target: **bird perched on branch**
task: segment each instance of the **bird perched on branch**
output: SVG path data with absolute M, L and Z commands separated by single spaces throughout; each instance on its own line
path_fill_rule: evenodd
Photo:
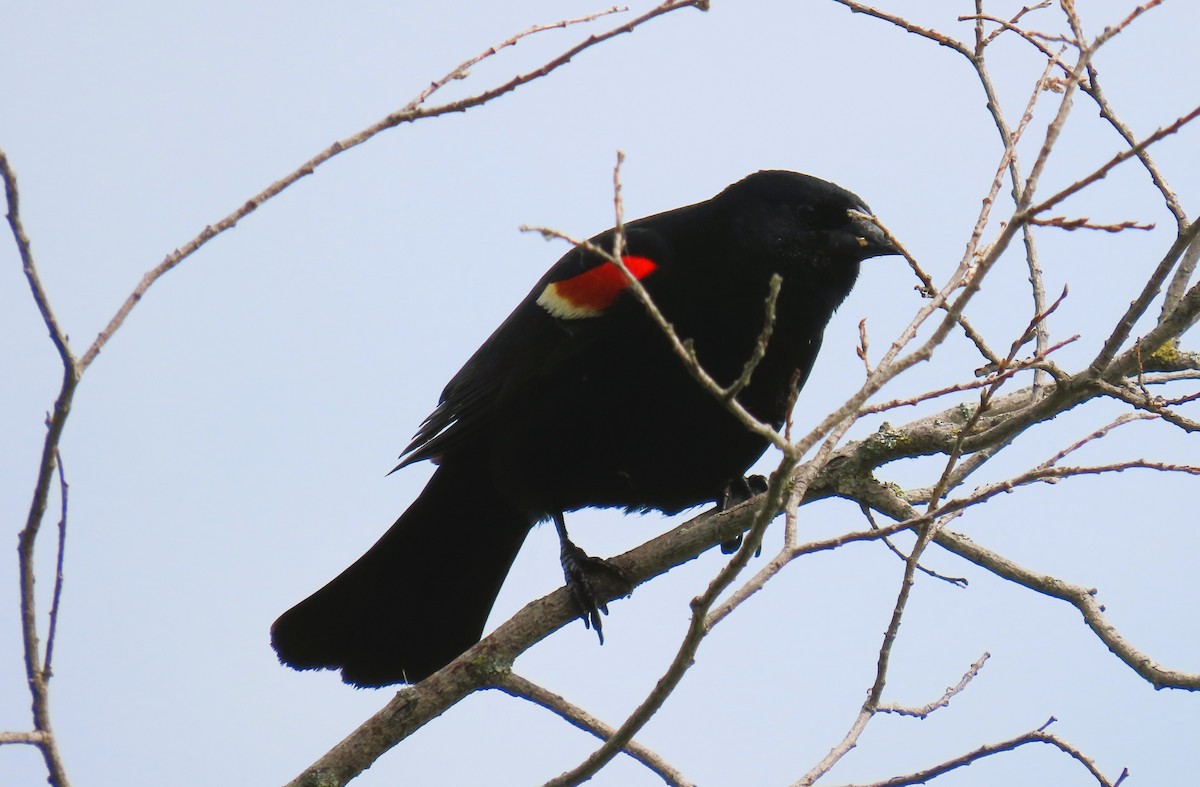
M 439 403 L 402 454 L 401 466 L 428 459 L 438 468 L 418 498 L 370 550 L 332 581 L 276 620 L 271 640 L 282 662 L 297 669 L 340 668 L 344 681 L 363 687 L 420 681 L 479 640 L 490 609 L 525 537 L 535 522 L 553 519 L 563 540 L 564 570 L 583 619 L 599 628 L 601 601 L 590 596 L 587 575 L 605 565 L 583 553 L 566 536 L 562 513 L 590 506 L 673 512 L 722 498 L 767 448 L 767 440 L 747 429 L 717 396 L 699 385 L 611 258 L 578 246 L 560 259 L 445 387 Z M 737 400 L 754 418 L 780 429 L 817 356 L 825 326 L 856 281 L 861 260 L 898 252 L 869 217 L 866 203 L 850 192 L 814 177 L 786 171 L 761 171 L 728 187 L 712 199 L 627 223 L 620 257 L 680 338 L 689 342 L 701 367 L 723 387 L 740 378 L 764 331 L 766 301 L 774 274 L 782 278 L 769 343 Z M 613 251 L 615 232 L 611 230 L 590 239 L 596 249 Z

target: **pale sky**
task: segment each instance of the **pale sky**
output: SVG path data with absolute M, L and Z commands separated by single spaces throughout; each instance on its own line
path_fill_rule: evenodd
M 448 379 L 566 247 L 517 230 L 528 223 L 587 237 L 612 225 L 611 168 L 620 148 L 627 216 L 644 215 L 704 199 L 756 169 L 787 168 L 830 179 L 859 194 L 940 281 L 955 268 L 1002 150 L 977 81 L 960 56 L 828 1 L 714 0 L 711 12 L 680 11 L 580 55 L 568 66 L 485 107 L 392 130 L 324 166 L 160 280 L 83 379 L 61 448 L 71 492 L 65 586 L 53 681 L 53 720 L 75 784 L 270 784 L 287 782 L 393 696 L 280 667 L 267 641 L 270 622 L 361 555 L 415 497 L 431 470 L 423 465 L 384 477 Z M 434 77 L 528 26 L 601 9 L 581 2 L 217 3 L 13 5 L 0 28 L 0 143 L 20 177 L 23 219 L 55 310 L 77 349 L 87 346 L 147 268 L 319 150 L 404 105 Z M 1200 705 L 1183 691 L 1158 692 L 1112 656 L 1068 605 L 1013 586 L 934 547 L 927 566 L 971 581 L 968 590 L 920 577 L 894 655 L 887 700 L 917 705 L 936 699 L 986 650 L 993 657 L 969 689 L 926 721 L 881 716 L 823 785 L 870 781 L 909 772 L 1045 723 L 1093 757 L 1111 779 L 1129 766 L 1128 786 L 1182 784 L 1194 768 Z M 845 734 L 867 690 L 904 565 L 878 542 L 800 560 L 714 632 L 679 690 L 638 738 L 701 785 L 784 785 L 798 778 Z M 953 527 L 1030 567 L 1100 590 L 1114 625 L 1167 668 L 1200 671 L 1195 563 L 1200 537 L 1191 523 L 1187 479 L 1131 473 L 1024 490 L 973 510 Z M 514 669 L 616 725 L 664 671 L 687 624 L 688 600 L 705 587 L 724 559 L 711 552 L 611 605 L 603 648 L 576 622 L 520 657 Z M 1158 222 L 1155 233 L 1038 233 L 1049 291 L 1072 290 L 1050 325 L 1056 338 L 1081 335 L 1057 360 L 1072 371 L 1094 355 L 1141 281 L 1171 243 L 1171 220 L 1143 170 L 1128 163 L 1062 211 L 1103 221 Z M 598 743 L 540 708 L 489 691 L 462 702 L 381 759 L 355 785 L 536 785 L 581 761 Z M 0 504 L 9 547 L 26 516 L 44 424 L 62 375 L 6 229 L 0 239 L 0 435 Z M 1143 135 L 1197 105 L 1197 6 L 1177 0 L 1152 11 L 1096 57 L 1112 104 Z M 902 260 L 873 259 L 827 331 L 824 352 L 796 410 L 797 426 L 812 426 L 856 389 L 863 370 L 853 351 L 865 316 L 877 355 L 921 304 Z M 1079 764 L 1047 747 L 1027 747 L 940 779 L 936 785 L 1094 785 Z M 19 637 L 15 548 L 0 563 L 0 731 L 30 725 Z M 1030 318 L 1024 261 L 1016 244 L 974 305 L 973 322 L 1003 348 Z M 1045 180 L 1046 194 L 1088 172 L 1123 147 L 1083 95 Z M 1119 408 L 1096 404 L 1026 436 L 966 488 L 1029 468 L 1113 418 Z M 493 611 L 491 626 L 562 583 L 553 527 L 533 531 Z M 446 97 L 468 95 L 536 66 L 616 19 L 524 40 L 447 89 Z M 668 529 L 675 520 L 598 510 L 570 516 L 573 537 L 592 554 L 615 555 Z M 1145 456 L 1194 463 L 1196 448 L 1166 426 L 1137 424 L 1089 451 L 1089 462 Z M 1014 123 L 1042 66 L 1028 45 L 1011 35 L 994 44 L 992 70 Z M 1154 150 L 1190 215 L 1200 214 L 1199 129 L 1190 127 Z M 959 336 L 889 393 L 896 396 L 969 379 L 980 359 Z M 890 0 L 880 5 L 969 40 L 971 4 Z M 801 526 L 813 537 L 861 526 L 857 505 L 830 500 L 803 509 Z M 0 747 L 0 785 L 44 784 L 42 759 L 32 747 Z M 625 757 L 591 783 L 638 787 L 662 782 Z M 928 485 L 940 462 L 884 467 L 881 478 L 905 485 Z M 1131 3 L 1081 3 L 1091 34 L 1125 16 Z M 42 613 L 53 577 L 53 540 L 40 541 Z M 1058 95 L 1044 94 L 1033 132 L 1035 143 Z M 889 414 L 895 424 L 938 409 L 931 407 Z M 988 9 L 1008 17 L 1022 4 L 995 2 Z M 877 416 L 854 429 L 859 438 L 881 424 Z

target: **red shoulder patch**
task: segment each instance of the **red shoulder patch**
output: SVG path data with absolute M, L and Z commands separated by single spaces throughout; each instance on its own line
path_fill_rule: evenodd
M 548 284 L 539 296 L 536 302 L 552 315 L 562 319 L 579 319 L 599 316 L 629 284 L 623 274 L 613 262 L 606 262 L 570 278 Z M 630 273 L 638 280 L 642 280 L 656 269 L 657 265 L 650 258 L 635 256 L 626 256 L 622 258 Z

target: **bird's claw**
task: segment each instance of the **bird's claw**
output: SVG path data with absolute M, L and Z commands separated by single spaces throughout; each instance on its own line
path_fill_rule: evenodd
M 601 595 L 596 592 L 595 582 L 603 578 L 610 582 L 616 582 L 632 591 L 632 583 L 625 570 L 604 559 L 590 556 L 568 539 L 564 539 L 561 546 L 561 561 L 567 588 L 585 626 L 596 631 L 601 645 L 604 641 L 601 618 L 601 613 L 608 615 L 607 606 Z
M 758 494 L 766 492 L 768 488 L 768 481 L 764 476 L 756 474 L 732 479 L 723 487 L 721 495 L 717 501 L 716 513 L 730 509 L 748 500 Z M 737 551 L 742 542 L 741 534 L 720 544 L 722 554 L 731 554 Z M 761 545 L 755 556 L 759 555 L 761 551 Z

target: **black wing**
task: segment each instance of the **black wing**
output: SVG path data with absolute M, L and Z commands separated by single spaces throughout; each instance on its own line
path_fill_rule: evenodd
M 504 415 L 507 404 L 522 396 L 561 363 L 613 329 L 607 316 L 606 292 L 616 299 L 631 298 L 619 271 L 603 257 L 577 247 L 561 258 L 447 384 L 434 411 L 426 418 L 410 444 L 404 449 L 397 469 L 425 459 L 436 460 Z M 642 221 L 629 224 L 626 230 L 626 262 L 639 278 L 650 279 L 664 267 L 670 267 L 667 242 Z M 612 230 L 591 239 L 600 248 L 612 248 Z

